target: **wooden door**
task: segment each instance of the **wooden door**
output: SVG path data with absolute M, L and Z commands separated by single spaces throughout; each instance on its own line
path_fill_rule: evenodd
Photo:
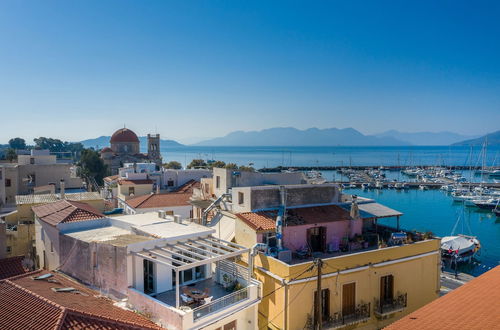
M 356 288 L 355 283 L 351 283 L 347 284 L 344 284 L 342 290 L 342 315 L 345 316 L 352 314 L 355 312 L 355 306 Z
M 389 275 L 381 277 L 380 284 L 380 301 L 381 305 L 392 303 L 394 292 L 393 293 L 394 283 L 393 275 Z

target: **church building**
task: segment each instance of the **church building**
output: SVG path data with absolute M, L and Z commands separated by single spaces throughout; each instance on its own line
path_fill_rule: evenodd
M 161 166 L 162 162 L 160 150 L 160 134 L 148 134 L 147 138 L 148 148 L 147 154 L 140 152 L 140 141 L 137 135 L 131 130 L 127 128 L 118 129 L 111 137 L 110 142 L 110 147 L 105 147 L 100 151 L 101 157 L 110 170 L 111 175 L 115 175 L 118 174 L 118 170 L 125 163 L 151 162 L 156 164 L 158 168 Z

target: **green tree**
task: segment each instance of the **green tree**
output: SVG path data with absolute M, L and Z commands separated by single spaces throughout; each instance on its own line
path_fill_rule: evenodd
M 87 179 L 91 177 L 94 178 L 99 185 L 103 185 L 103 179 L 107 174 L 107 167 L 99 156 L 98 152 L 92 149 L 83 149 L 81 153 L 81 157 L 78 164 L 79 168 L 79 175 Z
M 170 162 L 163 164 L 163 167 L 167 169 L 182 169 L 182 164 L 180 162 L 176 161 L 170 161 Z
M 222 161 L 216 160 L 218 161 L 214 161 L 210 163 L 209 162 L 209 167 L 212 168 L 224 168 L 226 165 L 226 163 Z
M 238 169 L 238 165 L 234 163 L 229 163 L 227 164 L 226 164 L 225 168 L 228 169 Z
M 186 167 L 189 169 L 194 168 L 207 167 L 207 165 L 205 161 L 201 159 L 193 159 L 189 165 Z
M 10 148 L 17 150 L 20 149 L 26 149 L 26 143 L 24 139 L 18 137 L 10 139 L 8 143 L 9 143 Z
M 243 165 L 239 167 L 239 170 L 243 171 L 254 172 L 255 172 L 255 168 L 254 168 L 250 166 L 245 166 Z
M 17 159 L 17 155 L 15 150 L 11 148 L 8 148 L 6 152 L 5 158 L 11 162 L 16 159 Z

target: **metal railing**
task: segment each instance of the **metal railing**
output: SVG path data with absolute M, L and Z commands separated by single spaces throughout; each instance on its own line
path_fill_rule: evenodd
M 242 289 L 220 298 L 211 302 L 198 307 L 193 309 L 193 317 L 194 321 L 200 318 L 223 309 L 229 306 L 237 303 L 248 298 L 249 296 L 249 286 Z
M 353 312 L 345 315 L 341 312 L 336 313 L 327 320 L 326 319 L 325 326 L 333 328 L 359 323 L 364 321 L 370 318 L 371 310 L 370 303 L 362 303 L 357 305 Z
M 377 306 L 376 312 L 381 315 L 391 313 L 396 311 L 401 310 L 407 307 L 407 293 L 401 294 L 403 293 L 399 293 L 392 299 L 385 300 L 383 301 L 377 302 L 376 306 Z

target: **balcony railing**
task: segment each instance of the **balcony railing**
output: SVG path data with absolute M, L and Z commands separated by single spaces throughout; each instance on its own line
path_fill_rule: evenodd
M 194 321 L 205 316 L 213 313 L 223 309 L 229 306 L 237 303 L 248 298 L 249 298 L 249 286 L 242 289 L 220 298 L 211 302 L 198 307 L 193 310 L 193 317 Z
M 353 312 L 343 315 L 343 312 L 337 312 L 332 316 L 323 320 L 322 324 L 324 328 L 335 329 L 340 328 L 351 325 L 360 323 L 366 321 L 370 318 L 371 312 L 371 303 L 362 303 L 357 305 Z M 309 314 L 305 328 L 306 329 L 313 329 L 314 325 L 313 316 Z
M 407 307 L 407 293 L 402 294 L 398 293 L 395 298 L 378 302 L 378 300 L 376 304 L 377 307 L 375 311 L 377 315 L 382 316 L 400 311 Z
M 362 303 L 358 304 L 353 313 L 350 313 L 344 316 L 342 312 L 335 313 L 332 317 L 325 321 L 325 326 L 331 328 L 338 328 L 349 325 L 360 323 L 369 319 L 370 315 L 371 308 L 370 303 Z

